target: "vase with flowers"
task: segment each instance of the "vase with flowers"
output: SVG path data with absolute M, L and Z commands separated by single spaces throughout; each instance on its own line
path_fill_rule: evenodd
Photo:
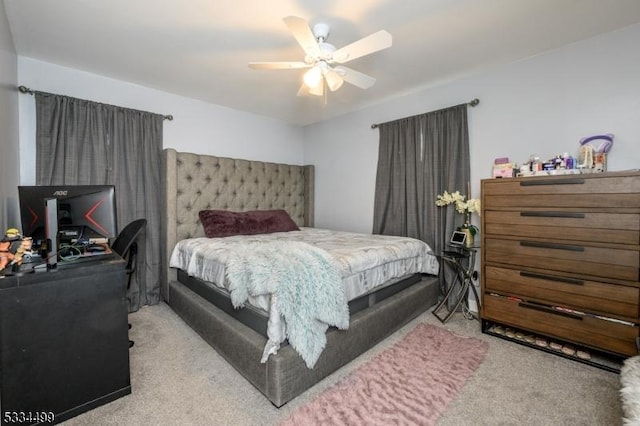
M 471 214 L 474 213 L 480 214 L 480 200 L 471 198 L 468 199 L 458 191 L 450 193 L 448 191 L 444 191 L 444 193 L 437 196 L 436 205 L 439 206 L 446 206 L 453 203 L 457 212 L 464 215 L 463 219 L 464 223 L 457 229 L 467 234 L 466 245 L 468 247 L 473 246 L 476 234 L 479 232 L 479 228 L 471 223 Z

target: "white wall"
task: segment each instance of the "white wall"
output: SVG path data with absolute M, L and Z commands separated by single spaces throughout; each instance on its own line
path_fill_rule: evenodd
M 17 186 L 19 182 L 18 115 L 18 93 L 16 89 L 17 73 L 17 58 L 5 12 L 4 3 L 0 1 L 0 146 L 0 235 L 3 235 L 6 228 L 19 226 L 18 217 Z
M 302 164 L 303 154 L 302 129 L 280 121 L 180 96 L 109 78 L 24 57 L 18 57 L 19 84 L 35 90 L 64 95 L 167 115 L 173 115 L 174 121 L 164 121 L 164 148 L 170 147 L 182 151 L 264 161 Z M 24 185 L 35 184 L 35 103 L 32 96 L 20 95 L 20 143 L 21 165 L 20 182 Z
M 616 135 L 608 160 L 609 171 L 640 168 L 640 24 L 621 30 L 514 63 L 508 64 L 359 111 L 350 115 L 306 127 L 304 135 L 304 162 L 316 165 L 316 226 L 361 232 L 371 232 L 379 131 L 370 129 L 370 125 L 467 102 L 473 98 L 480 98 L 480 105 L 469 109 L 472 197 L 480 196 L 480 179 L 489 178 L 494 158 L 507 156 L 518 164 L 527 160 L 530 154 L 538 154 L 543 160 L 566 151 L 577 156 L 578 140 L 585 136 L 610 132 Z

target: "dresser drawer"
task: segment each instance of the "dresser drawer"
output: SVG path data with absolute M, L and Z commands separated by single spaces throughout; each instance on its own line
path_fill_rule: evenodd
M 591 212 L 531 209 L 510 211 L 500 210 L 485 210 L 483 231 L 488 235 L 507 235 L 511 236 L 607 243 L 640 245 L 640 214 L 634 213 L 603 213 Z
M 598 277 L 632 281 L 639 281 L 640 252 L 636 250 L 620 248 L 595 247 L 586 245 L 522 240 L 512 240 L 489 237 L 484 238 L 484 262 L 505 264 L 543 269 L 551 271 L 567 272 Z
M 638 334 L 638 327 L 587 316 L 580 316 L 554 310 L 546 307 L 509 300 L 485 294 L 483 305 L 483 318 L 490 320 L 496 320 L 505 324 L 575 343 L 587 345 L 607 351 L 632 356 L 638 354 L 635 341 Z
M 552 305 L 571 307 L 578 310 L 605 315 L 611 315 L 632 321 L 636 321 L 639 310 L 640 288 L 618 285 L 586 280 L 575 279 L 547 273 L 536 273 L 492 266 L 485 266 L 485 291 L 498 293 L 504 295 L 512 295 L 524 299 L 532 299 Z
M 485 195 L 482 200 L 484 205 L 487 209 L 510 207 L 524 207 L 533 208 L 543 206 L 553 206 L 557 208 L 601 208 L 605 206 L 612 209 L 621 209 L 637 207 L 640 202 L 640 194 L 614 194 L 608 193 L 595 196 L 590 196 L 579 194 L 547 194 L 525 195 L 521 194 L 513 195 Z
M 530 196 L 549 194 L 559 194 L 563 195 L 580 194 L 592 195 L 597 194 L 627 194 L 632 195 L 640 193 L 640 180 L 635 176 L 611 176 L 596 175 L 592 176 L 566 176 L 544 177 L 535 177 L 501 180 L 483 180 L 483 195 L 498 196 L 502 195 L 511 196 L 517 195 Z
M 499 182 L 483 181 L 483 206 L 487 209 L 519 206 L 526 207 L 587 208 L 633 208 L 637 209 L 640 204 L 640 182 L 637 178 L 625 176 L 589 176 L 531 177 L 527 178 L 503 180 Z

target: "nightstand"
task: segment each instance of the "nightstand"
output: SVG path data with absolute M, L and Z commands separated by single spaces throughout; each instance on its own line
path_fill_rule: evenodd
M 473 246 L 469 247 L 457 247 L 452 250 L 445 250 L 435 255 L 446 264 L 450 265 L 453 271 L 454 275 L 453 281 L 448 284 L 449 289 L 444 297 L 431 312 L 444 324 L 461 306 L 465 307 L 470 319 L 480 319 L 473 316 L 469 311 L 468 300 L 469 289 L 472 290 L 477 305 L 478 313 L 481 307 L 479 296 L 473 282 L 476 275 L 474 271 L 476 254 L 481 246 Z M 453 304 L 452 308 L 448 309 L 449 304 Z M 444 315 L 438 313 L 442 310 Z

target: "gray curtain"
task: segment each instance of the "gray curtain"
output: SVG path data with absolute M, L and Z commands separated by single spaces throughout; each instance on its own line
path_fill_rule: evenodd
M 131 311 L 136 311 L 141 305 L 158 303 L 160 299 L 160 198 L 158 192 L 160 185 L 160 174 L 163 128 L 163 115 L 156 114 L 36 91 L 36 184 L 41 185 L 111 184 L 115 186 L 118 228 L 122 229 L 134 219 L 147 218 L 146 232 L 138 239 L 138 252 L 136 269 L 128 293 Z
M 407 236 L 425 241 L 437 253 L 445 249 L 453 229 L 462 224 L 461 215 L 455 213 L 453 205 L 438 208 L 435 204 L 436 197 L 444 191 L 459 191 L 467 196 L 470 173 L 469 142 L 467 118 L 467 103 L 449 108 L 397 120 L 379 125 L 380 142 L 375 194 L 373 233 L 389 235 Z

